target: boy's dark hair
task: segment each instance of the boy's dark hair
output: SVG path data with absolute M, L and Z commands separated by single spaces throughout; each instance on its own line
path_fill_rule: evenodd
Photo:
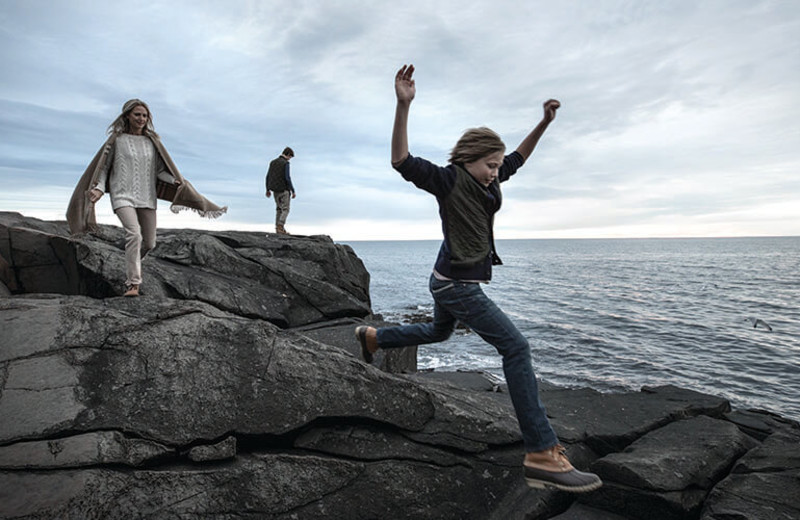
M 294 155 L 295 155 L 293 151 L 290 147 L 287 147 L 283 150 L 282 155 L 289 157 L 294 157 Z
M 470 163 L 493 153 L 499 152 L 505 152 L 506 147 L 499 135 L 492 130 L 486 127 L 468 129 L 461 137 L 452 150 L 450 156 L 450 162 L 460 164 Z

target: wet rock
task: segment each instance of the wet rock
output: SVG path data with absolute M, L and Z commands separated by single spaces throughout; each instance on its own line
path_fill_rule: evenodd
M 340 348 L 321 343 L 293 330 L 283 330 L 263 320 L 238 317 L 201 302 L 151 297 L 96 299 L 81 296 L 31 295 L 0 299 L 0 418 L 0 443 L 4 452 L 20 459 L 30 453 L 57 448 L 58 471 L 42 472 L 10 462 L 0 474 L 0 517 L 55 518 L 125 518 L 142 511 L 154 517 L 206 518 L 217 510 L 277 518 L 349 517 L 355 509 L 363 517 L 458 518 L 477 511 L 485 516 L 508 490 L 519 482 L 519 432 L 514 417 L 489 396 L 449 386 L 429 385 L 371 368 Z M 109 432 L 112 440 L 136 439 L 165 449 L 135 460 L 122 454 L 93 456 L 88 452 L 103 440 L 98 431 Z M 120 470 L 119 465 L 141 463 L 147 467 Z M 50 463 L 51 453 L 42 453 L 40 467 Z M 381 489 L 380 501 L 364 489 Z M 231 439 L 215 445 L 207 439 Z
M 293 327 L 343 317 L 364 317 L 370 314 L 369 276 L 362 263 L 348 246 L 335 244 L 327 237 L 282 236 L 240 232 L 211 232 L 187 230 L 159 230 L 157 247 L 143 260 L 143 295 L 202 301 L 234 314 L 267 320 L 281 327 Z M 69 237 L 64 223 L 51 223 L 0 211 L 0 254 L 7 264 L 3 282 L 14 293 L 54 293 L 104 298 L 121 295 L 124 289 L 125 270 L 121 228 L 114 226 L 101 226 L 98 233 L 77 238 Z
M 692 487 L 708 489 L 719 480 L 721 475 L 726 474 L 736 460 L 756 444 L 731 423 L 704 416 L 674 422 L 640 438 L 622 452 L 610 454 L 595 462 L 593 469 L 606 480 L 637 488 L 659 491 L 675 491 Z
M 401 460 L 389 460 L 370 462 L 352 461 L 309 455 L 255 453 L 241 455 L 231 462 L 216 465 L 213 470 L 191 471 L 178 467 L 164 467 L 157 470 L 120 471 L 106 468 L 31 474 L 0 474 L 0 482 L 11 485 L 0 488 L 0 503 L 17 515 L 31 519 L 162 518 L 204 519 L 209 518 L 247 518 L 304 519 L 342 518 L 443 519 L 486 518 L 493 501 L 491 494 L 514 479 L 505 469 L 487 467 L 444 467 Z M 42 490 L 20 495 L 19 489 Z M 467 489 L 473 493 L 472 497 L 464 496 Z M 408 486 L 416 482 L 426 484 Z
M 143 297 L 100 300 L 82 297 L 0 299 L 0 323 L 5 332 L 0 339 L 0 359 L 4 364 L 4 383 L 0 401 L 0 416 L 16 419 L 0 422 L 0 443 L 50 436 L 64 430 L 75 432 L 114 428 L 171 445 L 181 445 L 197 439 L 215 439 L 228 432 L 281 435 L 323 416 L 355 416 L 383 420 L 410 430 L 422 429 L 435 411 L 427 392 L 407 381 L 392 380 L 335 347 L 311 341 L 262 321 L 237 317 L 200 302 Z
M 725 399 L 671 386 L 608 395 L 588 389 L 564 389 L 540 381 L 542 399 L 573 464 L 583 471 L 594 465 L 607 481 L 602 489 L 581 497 L 557 491 L 528 489 L 523 478 L 520 435 L 505 384 L 488 374 L 416 372 L 415 348 L 379 353 L 372 367 L 362 362 L 353 330 L 358 324 L 387 324 L 369 311 L 369 275 L 352 251 L 323 237 L 289 237 L 235 232 L 159 231 L 159 245 L 144 262 L 146 281 L 141 298 L 117 298 L 124 274 L 121 229 L 103 225 L 95 236 L 69 239 L 64 222 L 46 222 L 0 211 L 0 518 L 52 519 L 150 518 L 215 519 L 379 518 L 520 520 L 552 518 L 598 520 L 678 518 L 798 518 L 798 423 L 764 411 L 732 411 Z
M 364 319 L 345 318 L 298 327 L 290 329 L 294 332 L 315 341 L 336 346 L 348 352 L 356 358 L 361 360 L 361 350 L 360 345 L 355 338 L 355 328 L 361 325 L 367 325 L 375 327 L 393 326 L 397 324 L 384 321 L 378 317 L 369 317 Z M 417 371 L 417 346 L 412 346 L 398 349 L 379 350 L 374 356 L 372 365 L 390 373 L 413 373 Z
M 9 264 L 2 255 L 0 258 L 0 297 L 11 296 L 11 289 L 16 287 L 13 273 Z
M 658 387 L 645 387 L 638 393 L 603 394 L 591 389 L 559 389 L 551 390 L 543 389 L 542 393 L 547 412 L 562 441 L 571 443 L 584 442 L 600 455 L 621 451 L 632 442 L 647 433 L 676 420 L 701 415 L 721 417 L 730 410 L 730 405 L 725 399 L 669 385 Z
M 735 410 L 725 415 L 725 418 L 735 424 L 744 432 L 756 439 L 762 441 L 777 431 L 791 426 L 791 422 L 771 412 L 762 410 Z
M 579 503 L 576 503 L 565 512 L 561 514 L 551 517 L 552 520 L 627 520 L 627 517 L 621 516 L 611 512 L 593 508 L 587 506 Z
M 341 324 L 385 323 L 370 317 L 369 274 L 349 246 L 334 244 L 329 237 L 280 236 L 231 231 L 159 230 L 157 246 L 143 262 L 144 283 L 140 291 L 147 297 L 200 301 L 239 316 L 266 320 L 280 327 L 307 331 L 310 338 L 337 345 L 359 356 L 350 330 L 343 334 Z M 101 299 L 121 295 L 124 283 L 124 242 L 121 227 L 100 225 L 97 233 L 76 238 L 70 237 L 65 223 L 43 221 L 8 212 L 0 212 L 0 295 L 42 293 L 88 296 Z M 374 365 L 388 372 L 416 371 L 416 346 L 380 354 Z
M 607 455 L 593 463 L 592 468 L 604 481 L 604 487 L 584 499 L 586 503 L 602 509 L 636 518 L 663 519 L 680 519 L 697 517 L 707 492 L 728 473 L 734 462 L 756 444 L 732 423 L 704 416 L 694 418 L 677 421 L 645 435 L 621 452 Z
M 752 450 L 739 460 L 732 473 L 715 487 L 706 500 L 701 518 L 703 520 L 727 520 L 733 518 L 765 518 L 786 520 L 800 518 L 800 436 L 800 428 L 795 424 L 786 426 L 765 439 L 762 445 Z
M 130 438 L 119 432 L 108 431 L 106 432 L 94 432 L 40 441 L 20 442 L 7 446 L 0 446 L 0 469 L 30 470 L 39 469 L 69 468 L 117 464 L 132 466 L 139 466 L 145 463 L 157 461 L 173 454 L 173 450 L 159 443 L 142 439 Z
M 237 450 L 237 442 L 235 436 L 230 436 L 220 442 L 215 444 L 195 446 L 189 449 L 187 456 L 191 461 L 198 462 L 203 462 L 216 461 L 235 458 Z

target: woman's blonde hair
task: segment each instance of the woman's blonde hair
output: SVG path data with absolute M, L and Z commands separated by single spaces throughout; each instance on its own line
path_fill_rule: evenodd
M 124 103 L 120 114 L 109 126 L 107 130 L 107 134 L 112 135 L 117 135 L 130 132 L 130 125 L 128 120 L 128 116 L 136 107 L 141 106 L 147 110 L 148 116 L 148 121 L 143 130 L 143 134 L 148 136 L 159 137 L 155 131 L 152 121 L 152 114 L 148 106 L 145 102 L 138 99 L 130 99 Z
M 492 130 L 486 127 L 468 129 L 461 137 L 451 151 L 450 158 L 450 162 L 460 164 L 470 163 L 494 153 L 498 152 L 505 152 L 506 147 L 499 135 Z

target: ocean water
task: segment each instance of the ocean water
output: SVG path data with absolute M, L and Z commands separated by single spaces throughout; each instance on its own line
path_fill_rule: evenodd
M 644 386 L 671 384 L 725 397 L 737 408 L 765 409 L 800 421 L 800 237 L 760 238 L 549 240 L 499 240 L 496 247 L 505 265 L 495 267 L 491 284 L 483 286 L 487 294 L 505 311 L 530 341 L 535 369 L 540 378 L 563 386 L 592 388 L 602 391 L 637 390 Z M 432 312 L 432 300 L 426 285 L 440 243 L 436 241 L 400 241 L 392 242 L 349 242 L 371 274 L 372 309 L 390 320 L 403 321 L 411 314 Z M 501 360 L 495 350 L 474 333 L 456 333 L 447 342 L 419 347 L 419 368 L 484 370 L 502 377 Z M 753 325 L 753 319 L 763 320 L 773 330 Z

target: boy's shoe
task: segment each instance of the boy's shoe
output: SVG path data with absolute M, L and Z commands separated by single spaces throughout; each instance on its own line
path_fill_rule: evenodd
M 577 471 L 567 459 L 563 446 L 558 445 L 537 454 L 537 460 L 532 462 L 533 466 L 524 464 L 525 479 L 529 487 L 542 489 L 550 487 L 569 492 L 580 493 L 592 491 L 602 486 L 602 481 L 596 474 Z
M 137 297 L 140 295 L 139 292 L 139 285 L 130 285 L 129 287 L 128 285 L 126 292 L 122 295 L 125 297 Z
M 373 354 L 368 350 L 367 346 L 367 342 L 366 333 L 369 327 L 367 326 L 358 326 L 355 330 L 355 334 L 361 346 L 361 355 L 365 362 L 371 364 L 373 360 Z

